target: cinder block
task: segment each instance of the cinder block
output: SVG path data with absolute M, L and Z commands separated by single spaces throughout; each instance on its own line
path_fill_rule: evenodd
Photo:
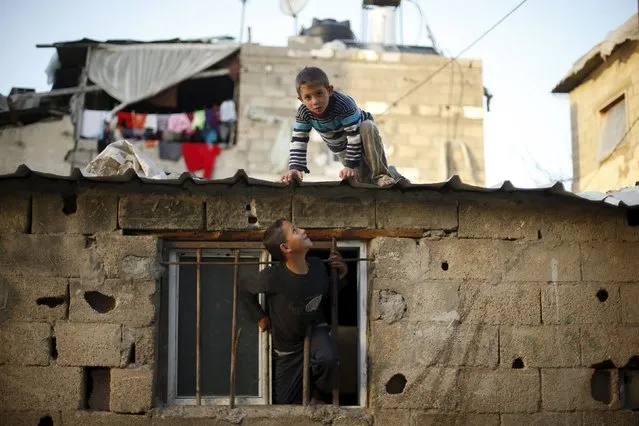
M 97 234 L 92 248 L 103 268 L 107 278 L 116 278 L 140 280 L 150 280 L 157 279 L 163 274 L 163 269 L 158 262 L 159 250 L 159 241 L 156 237 L 148 236 L 126 236 L 115 234 Z
M 83 384 L 82 368 L 53 366 L 43 367 L 32 367 L 5 365 L 0 367 L 0 406 L 5 410 L 76 410 L 80 408 Z
M 243 426 L 269 426 L 273 425 L 284 426 L 321 426 L 325 424 L 321 420 L 317 420 L 306 416 L 291 415 L 284 414 L 272 417 L 245 417 L 242 423 Z M 226 423 L 213 423 L 216 425 L 226 425 Z
M 461 322 L 465 324 L 475 324 L 479 323 L 492 324 L 536 325 L 540 323 L 539 288 L 536 284 L 525 285 L 508 283 L 495 285 L 479 282 L 463 282 L 460 286 L 460 302 L 458 310 Z
M 79 276 L 79 261 L 84 253 L 85 240 L 83 236 L 41 235 L 8 234 L 0 237 L 0 270 L 7 274 L 46 276 L 53 277 L 66 277 Z
M 618 242 L 606 243 L 584 243 L 581 245 L 582 253 L 582 259 L 583 279 L 586 281 L 599 281 L 603 282 L 612 281 L 636 281 L 639 274 L 639 263 L 635 261 L 639 256 L 639 243 L 622 243 Z
M 601 410 L 609 409 L 607 405 L 601 402 L 594 400 L 591 394 L 591 380 L 594 369 L 584 368 L 573 368 L 569 369 L 541 369 L 542 389 L 542 411 L 549 411 Z
M 437 241 L 421 240 L 423 270 L 426 278 L 443 280 L 452 279 L 526 281 L 575 281 L 581 279 L 579 260 L 579 249 L 578 244 L 510 241 L 469 239 L 446 239 Z
M 521 202 L 500 200 L 491 200 L 486 202 L 461 201 L 459 207 L 459 227 L 458 234 L 460 238 L 483 238 L 506 239 L 527 239 L 536 240 L 539 227 L 539 219 L 533 206 Z
M 560 326 L 518 327 L 501 327 L 499 339 L 500 352 L 500 359 L 504 367 L 510 368 L 514 359 L 521 358 L 526 368 L 541 367 L 564 367 L 577 366 L 581 365 L 580 354 L 580 333 L 578 327 Z
M 612 411 L 592 412 L 582 412 L 583 420 L 583 426 L 636 426 L 639 422 L 639 412 L 635 411 Z
M 396 408 L 411 409 L 435 409 L 441 412 L 448 412 L 454 409 L 459 398 L 457 383 L 458 370 L 454 368 L 425 368 L 419 365 L 409 365 L 387 367 L 374 361 L 371 367 L 370 392 L 370 407 L 374 409 L 392 409 Z M 404 387 L 396 385 L 403 383 L 398 375 L 402 375 L 406 381 Z
M 405 322 L 388 325 L 376 320 L 371 326 L 371 344 L 369 348 L 371 358 L 388 365 L 394 365 L 398 367 L 409 365 L 418 365 L 423 367 L 438 366 L 442 367 L 453 366 L 476 366 L 495 367 L 498 362 L 498 327 L 477 325 L 465 326 L 453 326 L 441 324 L 432 324 Z
M 620 210 L 610 207 L 588 205 L 584 202 L 578 205 L 572 202 L 569 204 L 559 203 L 552 207 L 547 205 L 541 206 L 540 217 L 540 227 L 542 240 L 584 241 L 594 241 L 615 240 L 617 236 L 618 219 L 620 215 Z
M 243 196 L 225 196 L 209 197 L 206 204 L 207 218 L 207 229 L 212 231 L 219 230 L 237 230 L 264 229 L 271 225 L 274 221 L 281 218 L 291 220 L 291 195 L 253 194 Z
M 409 410 L 399 409 L 384 409 L 380 410 L 375 410 L 374 419 L 374 425 L 388 426 L 403 425 L 413 425 L 413 422 L 411 422 L 411 413 Z
M 16 321 L 46 321 L 51 322 L 61 319 L 65 319 L 68 302 L 67 289 L 68 280 L 64 278 L 57 278 L 34 276 L 6 275 L 0 275 L 0 290 L 4 287 L 7 291 L 8 297 L 6 313 L 9 319 Z
M 536 413 L 532 414 L 501 414 L 501 426 L 520 426 L 524 425 L 555 426 L 573 426 L 581 424 L 582 417 L 581 413 Z
M 123 348 L 126 350 L 131 348 L 131 345 L 135 345 L 135 361 L 134 365 L 140 366 L 147 365 L 155 365 L 155 348 L 156 344 L 155 329 L 152 325 L 151 327 L 135 328 L 123 328 L 122 334 Z M 130 355 L 127 350 L 126 356 Z
M 620 286 L 620 293 L 622 317 L 622 321 L 627 324 L 639 325 L 639 302 L 639 284 L 634 283 L 632 284 L 624 284 Z
M 215 418 L 208 418 L 194 417 L 188 418 L 178 416 L 180 415 L 173 416 L 164 414 L 152 416 L 151 423 L 154 426 L 232 426 L 238 423 L 233 423 L 228 421 Z
M 557 284 L 543 285 L 541 296 L 543 323 L 548 324 L 582 324 L 621 323 L 621 302 L 619 296 L 619 286 L 615 284 L 585 284 L 574 285 L 564 284 Z
M 204 226 L 204 199 L 196 197 L 185 197 L 146 195 L 136 195 L 124 195 L 120 200 L 118 218 L 119 225 L 122 229 L 149 230 L 201 230 Z
M 144 413 L 150 410 L 152 401 L 153 389 L 153 371 L 149 370 L 131 369 L 111 369 L 111 376 L 110 409 L 115 412 L 122 413 Z
M 620 381 L 624 384 L 620 384 L 623 388 L 623 399 L 622 404 L 625 409 L 639 410 L 639 370 L 623 369 L 625 370 L 620 371 Z
M 405 282 L 409 283 L 419 279 L 421 275 L 420 259 L 419 252 L 418 241 L 412 239 L 402 238 L 390 238 L 383 237 L 373 239 L 370 244 L 370 256 L 375 260 L 369 273 L 373 280 L 373 288 L 378 289 L 386 289 L 379 287 L 391 280 L 398 282 Z M 378 279 L 381 280 L 378 285 Z
M 78 280 L 70 280 L 70 299 L 69 320 L 73 322 L 102 323 L 117 323 L 132 326 L 145 326 L 151 324 L 155 319 L 155 306 L 152 297 L 156 291 L 156 281 L 142 280 L 130 280 L 106 279 L 102 286 L 84 285 Z
M 33 219 L 32 228 L 34 234 L 55 234 L 59 233 L 74 234 L 91 234 L 101 232 L 110 232 L 117 229 L 117 206 L 118 200 L 116 195 L 111 193 L 104 193 L 92 191 L 64 198 L 57 194 L 50 194 L 34 195 L 33 200 Z
M 13 365 L 49 365 L 49 353 L 51 330 L 51 325 L 47 323 L 17 322 L 6 322 L 0 325 L 0 360 L 0 364 L 7 363 Z
M 459 409 L 463 412 L 509 413 L 526 412 L 536 412 L 540 396 L 539 373 L 535 370 L 505 370 L 501 369 L 495 370 L 468 369 L 460 371 L 458 391 L 460 403 Z
M 51 410 L 47 410 L 43 411 L 0 411 L 0 424 L 10 426 L 24 426 L 43 425 L 47 424 L 55 426 L 63 425 L 62 424 L 61 416 L 59 411 Z
M 335 418 L 332 423 L 333 426 L 368 426 L 372 423 L 372 419 L 368 416 L 362 415 L 358 413 L 349 413 L 347 414 L 343 414 Z
M 639 354 L 639 327 L 623 326 L 625 327 L 617 326 L 593 325 L 586 328 L 582 328 L 581 333 L 582 362 L 584 366 L 588 366 L 610 360 L 618 367 L 626 366 L 630 358 Z
M 421 321 L 448 324 L 454 323 L 460 320 L 461 311 L 460 308 L 460 297 L 459 290 L 460 284 L 456 282 L 438 282 L 426 281 L 400 282 L 389 279 L 375 279 L 373 282 L 375 287 L 382 289 L 389 289 L 397 292 L 404 297 L 407 307 L 404 317 L 410 321 Z
M 297 225 L 303 228 L 368 228 L 375 227 L 375 202 L 373 197 L 362 192 L 349 191 L 351 195 L 346 195 L 342 192 L 336 191 L 332 194 L 325 192 L 321 194 L 301 195 L 296 194 L 293 199 L 293 219 Z
M 428 193 L 399 193 L 385 191 L 379 193 L 376 197 L 376 223 L 377 227 L 386 229 L 399 228 L 442 229 L 448 230 L 457 229 L 458 224 L 457 217 L 457 201 L 445 198 L 438 192 Z
M 17 233 L 25 233 L 29 232 L 29 228 L 31 208 L 31 198 L 27 195 L 22 195 L 15 194 L 11 195 L 4 195 L 0 197 L 0 234 Z
M 61 413 L 63 425 L 81 425 L 104 426 L 138 426 L 151 425 L 152 418 L 149 416 L 118 414 L 109 412 L 97 411 L 81 411 L 69 412 L 65 411 Z
M 58 356 L 57 365 L 85 366 L 118 367 L 121 363 L 121 326 L 117 324 L 82 324 L 63 322 L 58 322 L 55 326 L 55 332 L 57 343 Z
M 500 426 L 500 419 L 499 414 L 445 414 L 423 413 L 415 412 L 412 416 L 412 420 L 410 424 L 413 426 L 479 426 Z M 390 423 L 387 425 L 406 425 L 409 423 L 399 423 Z

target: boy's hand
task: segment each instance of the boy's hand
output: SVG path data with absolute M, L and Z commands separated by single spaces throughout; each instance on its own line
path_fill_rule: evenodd
M 263 316 L 259 321 L 258 325 L 262 332 L 264 332 L 268 330 L 270 324 L 269 317 L 267 316 Z
M 339 177 L 343 180 L 345 180 L 351 178 L 355 179 L 357 178 L 357 174 L 355 170 L 351 168 L 347 167 L 344 167 L 339 173 Z
M 343 279 L 346 275 L 348 271 L 347 266 L 339 252 L 334 250 L 331 250 L 329 258 L 330 265 L 338 270 L 340 280 Z
M 281 181 L 287 183 L 289 183 L 295 179 L 297 177 L 301 182 L 303 179 L 303 172 L 302 172 L 298 170 L 292 169 L 282 176 Z

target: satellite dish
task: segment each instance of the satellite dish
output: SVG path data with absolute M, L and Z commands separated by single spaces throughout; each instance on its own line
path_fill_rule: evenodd
M 281 12 L 286 15 L 290 16 L 294 18 L 294 34 L 298 33 L 297 32 L 297 17 L 299 13 L 307 4 L 310 0 L 280 0 L 279 4 Z

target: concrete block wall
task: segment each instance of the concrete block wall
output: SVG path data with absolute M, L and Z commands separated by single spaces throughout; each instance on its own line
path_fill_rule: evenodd
M 270 153 L 283 149 L 274 143 L 281 122 L 274 123 L 250 117 L 255 111 L 273 118 L 293 120 L 299 104 L 294 82 L 296 74 L 305 66 L 318 66 L 325 70 L 335 88 L 345 92 L 354 98 L 360 107 L 372 113 L 383 137 L 390 163 L 415 182 L 428 182 L 444 180 L 457 173 L 465 182 L 484 185 L 483 115 L 482 61 L 462 59 L 447 65 L 448 58 L 432 55 L 379 52 L 352 49 L 334 51 L 328 56 L 320 57 L 314 50 L 252 45 L 245 45 L 241 53 L 242 69 L 239 88 L 239 107 L 240 115 L 237 150 L 243 154 L 237 168 L 244 168 L 250 173 L 275 176 L 286 170 L 268 160 Z M 321 141 L 311 141 L 309 147 L 309 179 L 335 179 L 340 166 L 327 163 L 326 149 Z M 432 80 L 418 88 L 385 114 L 387 109 L 429 75 L 444 67 Z M 447 140 L 452 142 L 448 167 L 444 158 Z M 471 155 L 471 159 L 464 158 L 461 142 L 467 146 Z M 287 145 L 284 151 L 276 155 L 287 155 Z
M 455 425 L 464 424 L 637 424 L 638 394 L 639 314 L 637 310 L 639 234 L 628 225 L 623 209 L 605 208 L 583 202 L 505 194 L 498 196 L 429 191 L 370 191 L 345 187 L 273 188 L 243 186 L 161 190 L 137 185 L 132 189 L 107 192 L 99 184 L 82 189 L 62 182 L 58 189 L 11 192 L 0 197 L 0 293 L 7 305 L 0 314 L 0 424 L 31 424 L 50 418 L 53 424 L 193 424 L 206 418 L 211 424 Z M 158 312 L 160 296 L 157 283 L 164 271 L 159 262 L 161 242 L 155 236 L 131 236 L 132 231 L 240 232 L 262 230 L 277 217 L 286 217 L 309 229 L 411 230 L 420 238 L 377 237 L 369 241 L 369 285 L 368 407 L 364 409 L 308 410 L 301 407 L 242 407 L 233 411 L 223 407 L 164 407 L 152 397 L 157 391 Z
M 585 81 L 570 93 L 573 157 L 574 191 L 606 191 L 634 185 L 639 179 L 639 175 L 633 167 L 639 157 L 639 127 L 635 126 L 615 152 L 604 163 L 599 163 L 597 156 L 600 135 L 603 127 L 603 122 L 600 111 L 620 96 L 625 96 L 626 118 L 626 129 L 630 130 L 631 126 L 639 116 L 639 66 L 639 41 L 624 44 L 616 49 L 596 71 Z

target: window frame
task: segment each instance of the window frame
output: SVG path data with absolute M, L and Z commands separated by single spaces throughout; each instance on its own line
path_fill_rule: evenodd
M 628 110 L 626 91 L 622 91 L 614 96 L 609 98 L 603 103 L 603 107 L 598 109 L 599 123 L 599 129 L 597 141 L 596 161 L 600 164 L 608 160 L 624 141 L 624 136 L 609 149 L 602 155 L 602 140 L 609 117 L 608 113 L 619 104 L 623 104 L 624 120 L 624 130 L 622 134 L 626 133 L 628 129 Z

